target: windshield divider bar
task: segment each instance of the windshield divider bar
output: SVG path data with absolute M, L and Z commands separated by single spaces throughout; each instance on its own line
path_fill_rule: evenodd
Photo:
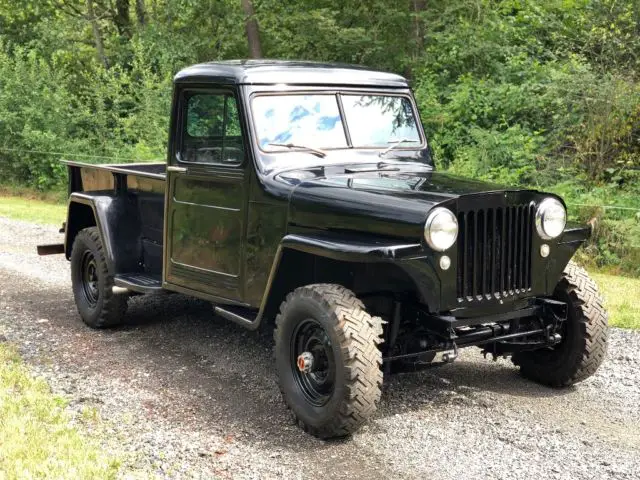
M 347 123 L 347 121 L 342 101 L 342 97 L 340 93 L 335 93 L 338 105 L 340 116 L 341 114 L 342 123 L 348 147 L 353 149 L 353 145 L 352 143 L 349 129 Z

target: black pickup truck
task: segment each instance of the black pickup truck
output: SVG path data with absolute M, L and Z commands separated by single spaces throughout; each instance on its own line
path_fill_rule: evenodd
M 497 186 L 436 172 L 408 81 L 397 75 L 344 65 L 272 61 L 232 61 L 196 65 L 179 72 L 175 78 L 167 164 L 90 165 L 68 161 L 69 199 L 64 244 L 39 247 L 40 254 L 64 253 L 71 263 L 73 293 L 81 318 L 92 328 L 112 327 L 124 321 L 130 295 L 177 292 L 212 301 L 216 314 L 249 329 L 273 328 L 275 343 L 275 365 L 282 396 L 303 429 L 321 438 L 347 435 L 359 427 L 377 408 L 384 374 L 454 361 L 461 347 L 478 346 L 493 357 L 510 356 L 525 377 L 556 388 L 570 385 L 594 374 L 604 358 L 608 337 L 607 316 L 595 283 L 570 259 L 591 232 L 587 226 L 567 225 L 565 203 L 554 194 Z

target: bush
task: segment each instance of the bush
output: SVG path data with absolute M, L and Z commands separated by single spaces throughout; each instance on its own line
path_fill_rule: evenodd
M 171 84 L 171 75 L 156 75 L 145 63 L 143 53 L 135 49 L 131 68 L 125 69 L 118 67 L 105 70 L 94 63 L 71 79 L 63 65 L 48 62 L 38 56 L 36 51 L 18 47 L 9 52 L 9 47 L 0 43 L 0 149 L 0 182 L 18 183 L 44 190 L 61 187 L 66 180 L 64 166 L 60 162 L 61 158 L 108 163 L 165 159 Z
M 631 188 L 621 189 L 618 184 L 613 184 L 591 187 L 577 178 L 557 184 L 551 190 L 563 197 L 567 203 L 571 220 L 591 224 L 593 228 L 592 236 L 585 247 L 579 253 L 579 259 L 582 263 L 633 276 L 640 276 L 640 197 L 637 190 Z M 640 178 L 640 172 L 632 171 L 623 176 L 627 178 Z
M 303 0 L 253 0 L 264 56 L 358 63 L 401 73 L 410 77 L 438 166 L 458 174 L 510 185 L 560 191 L 575 202 L 601 205 L 622 204 L 638 208 L 640 156 L 640 2 L 628 0 L 549 0 L 541 3 L 518 0 L 456 0 L 444 2 L 369 0 Z M 172 74 L 187 64 L 224 58 L 246 58 L 245 15 L 238 1 L 166 0 L 118 2 L 119 8 L 129 7 L 129 15 L 114 16 L 110 2 L 92 2 L 97 12 L 93 23 L 84 2 L 26 1 L 18 8 L 8 0 L 0 0 L 0 182 L 21 183 L 44 190 L 62 186 L 65 171 L 57 161 L 64 156 L 88 161 L 117 162 L 165 158 Z M 586 250 L 591 262 L 633 272 L 640 236 L 634 211 L 583 210 L 573 213 L 581 220 L 597 219 L 596 237 Z M 143 20 L 136 14 L 135 5 L 147 8 Z M 103 55 L 96 48 L 96 31 L 103 44 Z

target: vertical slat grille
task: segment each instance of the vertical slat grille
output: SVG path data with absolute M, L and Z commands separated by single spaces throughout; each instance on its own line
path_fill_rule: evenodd
M 518 206 L 499 207 L 459 213 L 457 296 L 462 300 L 472 301 L 514 295 L 530 289 L 531 285 L 531 259 L 534 210 L 533 205 L 516 205 Z

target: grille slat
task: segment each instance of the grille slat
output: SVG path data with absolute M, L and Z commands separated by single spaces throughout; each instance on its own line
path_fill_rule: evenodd
M 515 253 L 514 258 L 514 291 L 519 291 L 520 285 L 520 271 L 517 267 L 520 261 L 520 254 L 522 245 L 521 230 L 521 207 L 516 207 L 515 209 L 516 223 L 515 221 L 516 234 L 516 238 L 514 252 Z
M 467 258 L 467 238 L 466 230 L 464 233 L 461 229 L 459 232 L 459 237 L 458 241 L 460 246 L 459 249 L 459 255 L 458 257 L 460 262 L 465 263 Z M 468 296 L 467 284 L 467 280 L 468 270 L 464 269 L 457 277 L 457 291 L 462 293 L 463 296 Z M 459 225 L 466 224 L 466 214 L 462 212 L 459 216 Z
M 526 268 L 525 253 L 526 248 L 526 244 L 528 240 L 526 237 L 527 228 L 526 227 L 527 218 L 526 211 L 526 207 L 524 206 L 520 208 L 521 210 L 521 224 L 520 228 L 521 232 L 520 255 L 520 259 L 519 263 L 520 267 L 519 272 L 520 288 L 523 289 L 525 288 L 525 280 L 524 273 Z
M 527 208 L 526 231 L 526 239 L 525 243 L 526 247 L 525 254 L 525 259 L 531 259 L 532 249 L 533 223 L 534 221 L 534 209 L 532 205 Z M 524 272 L 524 276 L 525 280 L 529 279 L 531 275 L 531 268 L 530 261 L 526 261 L 524 265 L 525 267 Z
M 512 291 L 513 287 L 512 263 L 513 255 L 513 246 L 514 244 L 513 233 L 514 218 L 515 220 L 514 213 L 515 213 L 513 209 L 507 210 L 508 226 L 508 235 L 506 240 L 507 248 L 507 257 L 506 280 L 506 286 L 505 292 Z
M 473 281 L 472 290 L 472 294 L 474 297 L 477 296 L 478 287 L 477 284 L 477 275 L 479 267 L 478 263 L 478 252 L 479 234 L 478 230 L 479 220 L 479 216 L 477 213 L 476 216 L 473 229 L 474 233 L 472 240 L 471 246 L 473 247 L 472 251 L 473 259 L 473 268 L 472 273 Z
M 525 263 L 525 247 L 527 240 L 525 237 L 526 231 L 526 221 L 525 206 L 519 208 L 521 218 L 520 229 L 521 235 L 520 233 L 519 252 L 519 264 L 521 267 L 518 272 L 519 284 L 519 288 L 523 290 L 525 283 L 524 279 Z
M 501 287 L 499 291 L 504 293 L 505 289 L 505 282 L 506 262 L 505 264 L 506 255 L 505 248 L 504 248 L 507 237 L 506 230 L 507 220 L 507 216 L 503 209 L 498 209 L 500 214 L 501 222 L 501 228 L 502 234 L 499 246 L 498 247 L 501 253 L 500 258 L 501 258 L 500 281 Z
M 496 264 L 495 255 L 495 234 L 490 236 L 489 243 L 487 250 L 489 256 L 488 263 L 491 267 L 489 278 L 489 291 L 495 291 Z M 491 209 L 487 211 L 487 223 L 488 225 L 487 230 L 492 232 L 496 232 L 495 217 L 495 209 Z
M 487 253 L 487 251 L 489 240 L 487 234 L 488 214 L 488 210 L 481 212 L 483 218 L 482 225 L 483 229 L 482 236 L 483 239 L 481 247 L 482 249 L 482 260 L 481 264 L 486 265 L 490 265 Z M 482 274 L 482 290 L 479 294 L 483 294 L 488 291 L 487 280 L 487 268 L 481 268 Z
M 459 212 L 458 263 L 457 295 L 460 300 L 479 301 L 485 298 L 496 298 L 521 293 L 531 288 L 531 262 L 534 209 L 533 205 L 517 205 L 513 206 L 491 208 L 475 211 Z

